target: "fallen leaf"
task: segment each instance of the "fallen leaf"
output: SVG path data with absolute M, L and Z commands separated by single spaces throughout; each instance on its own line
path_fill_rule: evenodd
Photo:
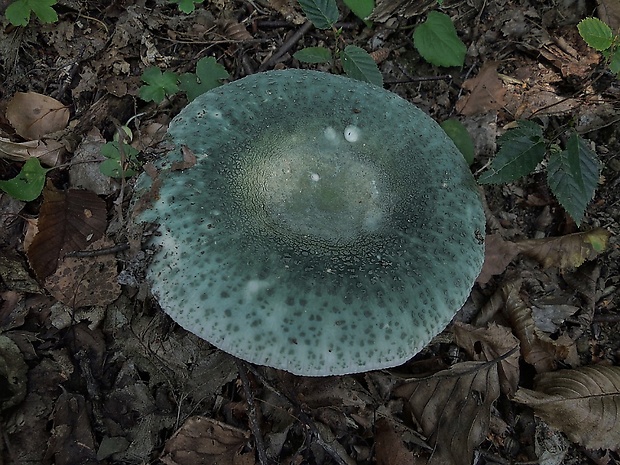
M 56 271 L 59 260 L 67 253 L 84 249 L 90 244 L 103 236 L 107 223 L 105 202 L 94 193 L 82 190 L 69 190 L 65 192 L 56 190 L 49 182 L 43 193 L 44 200 L 39 213 L 38 232 L 27 252 L 28 259 L 38 278 L 42 281 Z
M 23 93 L 18 91 L 7 105 L 6 116 L 9 121 L 17 133 L 26 140 L 36 140 L 47 134 L 59 131 L 65 128 L 69 120 L 70 113 L 68 108 L 59 101 L 48 96 L 32 92 Z
M 505 90 L 497 72 L 497 63 L 489 61 L 484 64 L 476 77 L 466 80 L 462 85 L 463 88 L 470 91 L 470 93 L 460 98 L 456 104 L 456 108 L 458 112 L 464 115 L 473 115 L 487 113 L 493 110 L 498 110 L 503 107 Z
M 483 267 L 476 281 L 478 284 L 486 284 L 495 275 L 502 274 L 510 263 L 518 254 L 519 250 L 514 242 L 504 240 L 500 234 L 492 234 L 486 236 L 485 243 L 485 253 Z
M 551 426 L 564 432 L 572 441 L 580 444 L 589 449 L 605 449 L 620 450 L 620 367 L 591 366 L 546 373 L 536 376 L 534 382 L 534 390 L 519 388 L 513 400 L 527 405 L 533 408 L 535 413 Z
M 243 452 L 250 438 L 250 433 L 209 418 L 195 416 L 188 419 L 178 431 L 166 442 L 163 453 L 160 459 L 165 465 L 251 465 L 256 463 L 253 451 Z
M 407 434 L 406 427 L 386 418 L 380 418 L 375 425 L 375 455 L 377 465 L 393 465 L 412 464 L 416 458 L 415 454 L 405 445 L 405 440 Z
M 519 365 L 519 351 L 514 349 L 519 348 L 519 341 L 512 333 L 509 328 L 492 323 L 488 324 L 487 327 L 477 328 L 461 322 L 454 322 L 452 329 L 455 335 L 455 343 L 464 349 L 472 360 L 479 361 L 492 361 L 498 359 L 513 350 L 512 354 L 499 361 L 498 370 L 500 386 L 503 393 L 511 396 L 515 393 L 518 386 L 520 372 Z
M 52 140 L 35 140 L 18 143 L 0 137 L 0 158 L 5 158 L 16 161 L 22 162 L 34 157 L 38 158 L 44 164 L 48 166 L 55 166 L 60 163 L 61 157 L 65 151 L 64 145 L 59 142 Z
M 620 28 L 620 0 L 597 0 L 597 11 L 600 19 L 606 23 L 614 31 L 618 31 Z
M 427 463 L 434 465 L 470 465 L 473 461 L 473 451 L 486 437 L 489 430 L 490 414 L 492 404 L 499 397 L 500 391 L 497 363 L 491 362 L 464 362 L 425 378 L 411 380 L 394 389 L 394 395 L 405 400 L 414 422 L 420 425 L 434 451 Z

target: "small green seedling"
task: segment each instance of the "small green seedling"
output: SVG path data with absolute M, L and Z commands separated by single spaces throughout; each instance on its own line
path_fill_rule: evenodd
M 341 50 L 336 50 L 335 54 L 341 61 L 344 72 L 351 78 L 372 83 L 378 86 L 383 87 L 383 78 L 377 64 L 367 52 L 358 46 L 348 45 Z M 298 0 L 301 7 L 308 19 L 319 29 L 332 29 L 337 38 L 341 32 L 335 28 L 335 24 L 340 14 L 335 0 Z M 324 47 L 309 47 L 298 51 L 292 56 L 301 62 L 314 64 L 321 63 L 329 63 L 332 59 L 332 52 Z M 360 8 L 368 8 L 370 2 L 360 2 L 350 1 L 346 5 L 359 3 Z M 361 13 L 363 9 L 355 8 Z
M 6 8 L 5 15 L 11 24 L 15 26 L 25 26 L 29 23 L 32 12 L 42 23 L 53 23 L 59 20 L 56 11 L 51 7 L 57 3 L 57 0 L 16 0 Z
M 137 157 L 140 152 L 127 143 L 118 141 L 111 141 L 102 146 L 100 151 L 107 159 L 100 164 L 100 171 L 105 175 L 114 178 L 127 178 L 133 176 L 137 173 L 140 166 L 140 162 Z
M 178 79 L 178 75 L 171 71 L 162 72 L 158 67 L 148 67 L 143 73 L 141 79 L 147 84 L 139 88 L 139 97 L 146 101 L 152 101 L 156 103 L 161 103 L 166 97 L 170 97 L 178 92 L 179 88 L 177 83 Z
M 413 35 L 414 45 L 422 57 L 428 62 L 436 66 L 448 67 L 463 66 L 467 48 L 457 35 L 454 25 L 448 15 L 435 11 L 431 11 L 428 15 L 426 21 L 416 28 Z
M 578 31 L 581 36 L 589 46 L 602 53 L 606 60 L 611 71 L 620 78 L 620 35 L 614 34 L 611 28 L 604 22 L 597 18 L 590 17 L 582 20 L 578 25 Z
M 500 149 L 488 170 L 479 177 L 478 182 L 482 184 L 511 182 L 532 172 L 548 154 L 547 173 L 547 182 L 553 194 L 579 227 L 583 219 L 586 207 L 593 197 L 598 182 L 601 165 L 595 152 L 589 147 L 588 143 L 575 132 L 570 133 L 563 151 L 554 142 L 545 140 L 541 126 L 531 121 L 518 121 L 518 127 L 509 130 L 498 139 Z
M 229 75 L 225 68 L 221 65 L 212 57 L 205 57 L 198 61 L 196 67 L 196 73 L 185 73 L 179 77 L 179 88 L 186 93 L 189 101 L 193 100 L 198 96 L 222 84 L 221 80 L 229 78 Z
M 178 4 L 178 9 L 182 12 L 184 13 L 189 14 L 195 11 L 195 4 L 202 4 L 204 0 L 170 0 L 170 3 L 173 3 Z
M 34 157 L 27 160 L 24 164 L 19 174 L 15 177 L 9 180 L 4 181 L 0 181 L 0 189 L 15 199 L 27 202 L 34 200 L 41 194 L 45 183 L 46 175 L 52 168 L 46 169 L 42 167 L 38 158 Z

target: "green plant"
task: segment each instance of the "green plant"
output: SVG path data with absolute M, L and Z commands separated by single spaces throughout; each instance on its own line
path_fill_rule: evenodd
M 174 3 L 178 5 L 178 9 L 184 13 L 190 14 L 191 13 L 195 10 L 195 4 L 202 4 L 204 0 L 168 0 L 171 2 L 169 3 Z
M 589 17 L 582 20 L 577 26 L 579 33 L 588 45 L 603 54 L 611 71 L 620 78 L 620 35 L 614 34 L 611 28 L 604 22 L 597 18 Z
M 127 178 L 135 175 L 140 166 L 137 156 L 140 152 L 127 143 L 118 141 L 113 141 L 107 143 L 102 146 L 100 152 L 107 159 L 100 164 L 100 171 L 105 175 L 114 178 Z
M 34 13 L 37 18 L 43 23 L 52 23 L 58 21 L 58 16 L 56 11 L 51 7 L 57 3 L 57 0 L 16 0 L 6 8 L 5 15 L 11 24 L 15 26 L 26 26 L 30 19 L 31 13 Z
M 359 47 L 347 44 L 344 48 L 335 50 L 335 56 L 341 60 L 343 70 L 349 77 L 359 80 L 369 82 L 378 86 L 383 86 L 383 78 L 374 60 L 366 51 Z M 319 29 L 332 29 L 337 39 L 341 36 L 341 31 L 335 28 L 335 24 L 340 14 L 335 0 L 298 0 L 301 7 L 308 19 Z M 327 47 L 309 47 L 300 50 L 293 55 L 300 62 L 316 64 L 331 62 L 333 57 L 332 53 Z M 374 1 L 360 0 L 352 0 L 345 2 L 357 16 L 364 15 L 363 19 L 369 15 L 374 5 Z
M 36 199 L 41 193 L 45 183 L 46 175 L 52 168 L 47 169 L 42 167 L 38 158 L 34 157 L 27 160 L 22 167 L 19 174 L 10 180 L 0 181 L 0 189 L 15 199 L 27 202 Z
M 593 197 L 598 181 L 601 165 L 595 153 L 589 146 L 588 142 L 573 131 L 569 131 L 563 150 L 555 143 L 555 137 L 550 141 L 546 140 L 541 126 L 531 121 L 519 121 L 517 127 L 510 129 L 498 139 L 500 148 L 490 167 L 477 181 L 482 184 L 511 182 L 532 172 L 548 154 L 547 173 L 547 182 L 552 192 L 577 225 L 581 224 L 587 205 Z
M 186 73 L 180 76 L 172 71 L 168 71 L 162 72 L 158 67 L 152 67 L 148 68 L 143 72 L 142 79 L 145 83 L 139 90 L 139 97 L 146 101 L 152 101 L 160 104 L 165 98 L 173 95 L 180 91 L 186 92 L 189 101 L 191 101 L 199 95 L 220 85 L 222 80 L 228 78 L 229 75 L 223 66 L 218 64 L 214 57 L 204 57 L 197 62 L 196 69 L 196 73 Z
M 413 36 L 415 47 L 423 58 L 430 63 L 436 66 L 448 67 L 457 66 L 463 66 L 467 48 L 457 35 L 455 28 L 449 16 L 436 11 L 430 11 L 425 22 L 419 25 L 415 30 Z

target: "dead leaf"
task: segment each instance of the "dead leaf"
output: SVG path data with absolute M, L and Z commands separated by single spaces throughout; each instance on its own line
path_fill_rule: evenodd
M 42 281 L 56 271 L 59 260 L 67 253 L 84 249 L 90 244 L 103 236 L 107 223 L 105 202 L 92 192 L 72 189 L 65 192 L 56 190 L 49 182 L 43 193 L 44 200 L 40 210 L 38 226 L 39 230 L 27 252 L 28 259 L 38 278 Z
M 559 237 L 555 237 L 539 239 L 525 240 L 516 243 L 519 252 L 537 260 L 545 268 L 555 266 L 563 270 L 577 268 L 586 261 L 595 259 L 600 253 L 606 250 L 609 237 L 612 236 L 610 232 L 602 228 L 597 228 L 590 231 L 571 234 Z
M 188 419 L 180 429 L 166 442 L 163 454 L 160 459 L 165 465 L 251 465 L 256 463 L 253 451 L 243 452 L 249 441 L 250 436 L 248 432 L 209 418 L 195 416 Z
M 397 423 L 386 418 L 381 418 L 376 422 L 375 429 L 375 453 L 377 465 L 400 465 L 413 463 L 416 457 L 412 451 L 405 446 L 405 438 L 407 434 L 407 428 L 403 425 Z
M 526 362 L 534 366 L 538 373 L 546 372 L 555 369 L 558 360 L 565 360 L 569 355 L 569 347 L 553 340 L 536 327 L 531 310 L 522 299 L 519 294 L 522 282 L 518 279 L 505 283 L 501 289 L 505 303 L 503 310 L 511 325 L 512 330 L 521 343 L 521 353 Z
M 561 430 L 573 441 L 591 449 L 605 449 L 620 450 L 620 367 L 592 366 L 541 374 L 535 377 L 534 390 L 520 388 L 515 395 L 514 400 L 532 407 L 536 414 L 551 426 Z
M 176 162 L 172 163 L 171 167 L 171 171 L 180 171 L 188 169 L 194 166 L 197 160 L 195 155 L 186 145 L 182 145 L 181 149 L 183 157 L 183 162 Z
M 476 281 L 480 284 L 486 284 L 495 275 L 502 274 L 510 263 L 518 254 L 518 248 L 513 242 L 504 240 L 500 234 L 492 234 L 486 236 L 485 243 L 485 255 L 482 269 Z
M 491 406 L 500 394 L 497 363 L 491 362 L 464 362 L 425 378 L 411 380 L 393 390 L 394 395 L 405 400 L 414 422 L 420 425 L 434 451 L 427 464 L 440 465 L 470 465 L 473 460 L 473 450 L 486 438 L 489 428 Z
M 472 360 L 479 361 L 492 361 L 498 359 L 519 346 L 519 341 L 511 332 L 509 328 L 492 323 L 483 328 L 477 328 L 461 322 L 454 322 L 452 329 L 455 335 L 455 343 L 464 349 Z M 498 365 L 500 386 L 503 393 L 512 396 L 515 392 L 518 386 L 520 372 L 519 365 L 519 351 L 515 350 L 512 354 L 501 360 Z
M 36 140 L 47 134 L 59 131 L 65 128 L 69 120 L 70 113 L 68 108 L 59 101 L 48 96 L 32 92 L 23 93 L 18 91 L 7 105 L 6 116 L 9 121 L 17 133 L 26 140 Z
M 606 23 L 613 30 L 611 31 L 616 31 L 620 30 L 620 0 L 597 0 L 597 11 L 600 19 Z
M 59 142 L 52 140 L 35 140 L 18 143 L 13 142 L 8 139 L 0 137 L 0 158 L 5 158 L 16 161 L 22 162 L 34 157 L 39 158 L 42 164 L 49 166 L 55 166 L 60 163 L 60 160 L 65 151 L 64 145 Z
M 56 299 L 68 306 L 75 308 L 86 306 L 102 306 L 110 304 L 119 296 L 121 289 L 117 279 L 118 275 L 116 259 L 114 253 L 96 256 L 78 257 L 69 257 L 61 258 L 54 273 L 46 278 L 44 286 Z M 114 246 L 113 242 L 104 237 L 86 246 L 85 252 Z
M 435 0 L 378 0 L 372 13 L 369 18 L 372 21 L 385 22 L 392 18 L 409 18 L 423 14 L 435 5 Z
M 470 93 L 460 98 L 456 105 L 457 111 L 464 115 L 471 115 L 487 113 L 493 110 L 498 110 L 503 107 L 505 90 L 502 82 L 499 78 L 497 71 L 497 63 L 489 61 L 484 64 L 476 77 L 466 80 L 462 85 L 463 88 L 470 91 Z

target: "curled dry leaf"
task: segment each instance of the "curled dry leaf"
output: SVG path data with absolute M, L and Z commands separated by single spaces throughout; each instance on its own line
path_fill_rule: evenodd
M 504 240 L 500 234 L 492 234 L 486 236 L 485 243 L 485 256 L 482 269 L 476 281 L 478 284 L 485 284 L 491 279 L 493 275 L 498 275 L 504 272 L 506 268 L 510 263 L 518 254 L 518 248 L 514 242 Z
M 191 465 L 195 464 L 214 465 L 255 465 L 254 452 L 242 452 L 249 440 L 249 433 L 209 418 L 195 416 L 188 419 L 184 424 L 166 443 L 161 460 L 165 465 Z
M 34 157 L 39 158 L 42 164 L 49 166 L 54 166 L 58 165 L 65 150 L 64 145 L 57 141 L 51 140 L 34 140 L 18 143 L 0 137 L 0 158 L 6 158 L 15 161 L 22 162 Z
M 512 350 L 519 347 L 519 341 L 511 332 L 509 328 L 492 323 L 483 328 L 476 328 L 465 323 L 455 322 L 452 328 L 455 335 L 456 344 L 463 348 L 474 361 L 491 361 L 498 359 Z M 516 349 L 512 354 L 502 359 L 498 364 L 500 386 L 503 393 L 512 396 L 518 387 L 519 375 L 519 353 Z
M 47 96 L 33 92 L 22 93 L 18 91 L 8 104 L 5 115 L 17 133 L 26 140 L 36 140 L 47 134 L 59 131 L 65 128 L 69 120 L 70 113 L 68 108 L 63 104 L 57 100 Z
M 535 377 L 534 390 L 519 389 L 514 397 L 515 401 L 532 407 L 537 415 L 551 426 L 564 432 L 572 441 L 580 444 L 589 449 L 607 449 L 620 450 L 620 367 L 592 366 L 541 374 Z
M 499 78 L 497 71 L 497 62 L 486 62 L 482 67 L 476 77 L 466 80 L 462 85 L 463 88 L 470 91 L 470 93 L 460 98 L 456 105 L 457 111 L 464 115 L 471 115 L 482 114 L 501 109 L 504 104 L 504 96 L 506 92 L 502 82 Z
M 504 284 L 500 291 L 503 296 L 505 303 L 503 310 L 511 325 L 513 333 L 517 336 L 521 344 L 521 353 L 526 362 L 534 366 L 538 373 L 550 371 L 556 367 L 557 361 L 566 359 L 569 354 L 569 347 L 558 341 L 553 340 L 537 328 L 534 322 L 531 308 L 527 306 L 519 294 L 521 287 L 521 280 L 513 280 Z
M 411 380 L 393 390 L 394 395 L 405 400 L 415 423 L 420 425 L 434 451 L 427 464 L 440 465 L 471 465 L 473 458 L 473 451 L 485 438 L 489 430 L 491 405 L 499 397 L 500 391 L 497 363 L 491 362 L 464 362 L 425 378 Z

